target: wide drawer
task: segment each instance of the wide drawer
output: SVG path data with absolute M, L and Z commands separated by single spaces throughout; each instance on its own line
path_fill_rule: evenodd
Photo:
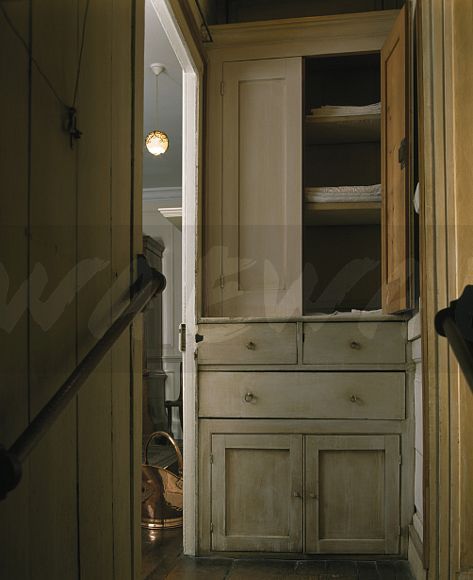
M 330 322 L 304 324 L 303 364 L 396 364 L 405 362 L 406 327 L 404 323 L 384 322 L 349 322 L 345 323 Z
M 204 337 L 198 348 L 198 363 L 203 364 L 297 364 L 297 356 L 296 323 L 252 323 L 250 324 L 210 324 L 200 325 L 199 332 Z
M 230 372 L 208 372 L 199 373 L 199 413 L 200 417 L 243 418 L 296 418 L 327 419 L 405 419 L 405 375 L 401 372 Z

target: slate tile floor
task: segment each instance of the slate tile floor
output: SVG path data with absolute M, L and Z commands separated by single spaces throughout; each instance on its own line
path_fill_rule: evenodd
M 170 530 L 163 533 L 153 534 L 143 531 L 142 539 L 143 545 L 143 580 L 271 580 L 275 579 L 302 580 L 414 580 L 406 562 L 401 560 L 365 561 L 339 560 L 256 560 L 245 559 L 235 560 L 228 558 L 217 559 L 205 558 L 189 558 L 182 555 L 182 530 Z

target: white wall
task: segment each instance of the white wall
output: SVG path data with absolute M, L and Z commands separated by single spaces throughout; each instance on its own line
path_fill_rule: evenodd
M 158 211 L 159 202 L 153 199 L 148 199 L 144 197 L 143 204 L 143 233 L 161 242 L 164 246 L 162 271 L 166 278 L 167 285 L 162 298 L 163 326 L 162 330 L 163 342 L 163 368 L 167 375 L 166 384 L 166 399 L 175 399 L 179 396 L 180 380 L 180 365 L 182 358 L 178 344 L 178 331 L 182 318 L 182 236 L 181 231 Z M 174 410 L 172 428 L 175 437 L 182 438 L 182 433 L 177 410 Z

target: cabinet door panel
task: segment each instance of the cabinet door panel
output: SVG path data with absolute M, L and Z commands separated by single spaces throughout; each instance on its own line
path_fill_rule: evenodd
M 399 551 L 399 439 L 397 435 L 371 436 L 308 436 L 306 442 L 306 551 L 316 553 L 380 553 L 393 554 Z
M 296 552 L 302 550 L 302 435 L 265 435 L 217 434 L 212 436 L 212 520 L 213 526 L 212 549 L 218 551 L 271 551 Z
M 223 258 L 222 262 L 223 314 L 229 316 L 295 315 L 300 313 L 301 217 L 301 58 L 256 61 L 223 63 L 224 92 L 223 103 L 222 151 L 222 224 Z
M 382 182 L 383 186 L 382 207 L 382 234 L 383 256 L 382 265 L 383 310 L 388 313 L 399 312 L 410 308 L 409 291 L 409 211 L 408 188 L 408 107 L 406 43 L 406 11 L 403 7 L 381 51 L 382 146 Z

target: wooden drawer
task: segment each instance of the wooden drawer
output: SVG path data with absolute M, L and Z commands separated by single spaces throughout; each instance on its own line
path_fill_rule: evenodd
M 199 413 L 200 417 L 243 418 L 296 418 L 327 419 L 405 419 L 405 376 L 403 372 L 230 372 L 208 371 L 199 373 Z
M 297 364 L 296 323 L 253 323 L 251 324 L 210 324 L 200 325 L 199 332 L 204 337 L 198 348 L 198 360 L 200 364 Z
M 378 322 L 325 322 L 321 323 L 304 323 L 303 364 L 396 364 L 405 362 L 406 327 L 404 323 Z

